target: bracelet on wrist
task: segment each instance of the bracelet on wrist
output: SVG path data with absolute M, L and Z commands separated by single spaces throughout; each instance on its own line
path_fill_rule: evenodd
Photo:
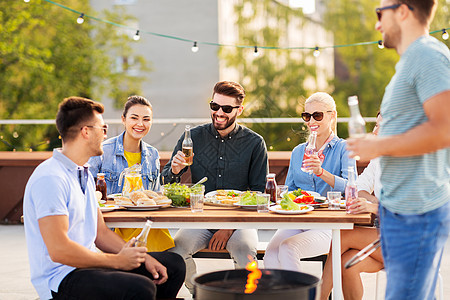
M 323 174 L 324 170 L 322 167 L 322 170 L 320 174 L 316 174 L 317 177 L 319 177 Z

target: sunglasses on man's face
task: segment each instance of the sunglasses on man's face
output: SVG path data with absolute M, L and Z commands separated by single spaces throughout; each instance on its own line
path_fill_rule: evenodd
M 306 112 L 303 112 L 301 115 L 302 119 L 306 122 L 309 122 L 311 119 L 312 116 L 316 121 L 321 121 L 323 119 L 324 113 L 325 112 L 320 112 L 316 111 L 311 114 Z M 325 111 L 328 112 L 332 112 L 330 111 Z
M 101 129 L 103 132 L 105 136 L 107 134 L 108 126 L 109 125 L 105 124 L 102 126 L 96 126 L 86 125 L 86 127 L 90 128 Z
M 385 10 L 392 9 L 396 9 L 402 5 L 402 3 L 398 3 L 400 4 L 389 5 L 391 6 L 386 6 L 378 8 L 375 9 L 377 15 L 378 21 L 381 21 L 382 15 L 382 11 Z M 415 10 L 410 5 L 406 4 L 408 8 L 412 11 Z
M 210 105 L 211 110 L 216 111 L 217 111 L 221 108 L 224 113 L 231 113 L 235 108 L 239 108 L 240 106 L 221 105 L 218 104 L 212 101 L 209 103 Z

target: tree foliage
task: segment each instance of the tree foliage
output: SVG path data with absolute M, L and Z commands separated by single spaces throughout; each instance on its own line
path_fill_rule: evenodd
M 63 98 L 74 95 L 97 99 L 106 91 L 119 107 L 128 94 L 139 92 L 142 77 L 130 76 L 125 72 L 116 72 L 114 57 L 126 57 L 133 56 L 130 37 L 109 25 L 88 19 L 81 25 L 76 22 L 77 14 L 40 0 L 34 0 L 29 3 L 13 0 L 2 0 L 0 4 L 0 94 L 0 119 L 51 119 L 55 117 L 58 104 Z M 26 126 L 2 125 L 0 129 L 3 144 L 0 144 L 0 150 L 25 150 L 29 147 L 41 150 L 48 149 L 61 144 L 57 139 L 58 135 L 54 126 Z M 91 10 L 88 0 L 71 0 L 64 3 L 72 8 L 89 14 Z M 132 18 L 120 11 L 103 13 L 110 19 L 123 22 Z M 144 71 L 148 70 L 144 58 L 135 55 L 134 67 Z
M 301 53 L 294 53 L 284 50 L 258 50 L 262 55 L 253 58 L 254 49 L 242 48 L 235 49 L 223 48 L 220 52 L 220 58 L 224 60 L 227 67 L 235 68 L 246 91 L 244 117 L 256 118 L 265 117 L 298 117 L 298 111 L 299 101 L 307 92 L 304 86 L 305 79 L 309 77 L 314 78 L 315 68 L 312 64 L 307 62 Z M 288 34 L 288 28 L 293 18 L 302 19 L 301 11 L 292 9 L 275 1 L 267 0 L 253 0 L 249 1 L 239 1 L 234 8 L 238 17 L 237 26 L 239 32 L 237 44 L 276 46 L 283 45 Z M 282 124 L 269 124 L 248 124 L 249 127 L 263 136 L 270 150 L 290 150 L 305 139 L 305 133 L 302 125 Z

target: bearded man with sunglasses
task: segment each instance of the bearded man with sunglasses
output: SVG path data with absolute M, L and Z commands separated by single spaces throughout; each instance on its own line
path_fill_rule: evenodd
M 236 123 L 236 118 L 242 113 L 245 94 L 243 87 L 236 82 L 222 81 L 215 85 L 210 105 L 212 123 L 201 125 L 191 129 L 191 137 L 193 141 L 193 163 L 190 167 L 192 183 L 196 182 L 205 176 L 209 177 L 205 184 L 205 192 L 214 191 L 220 189 L 264 191 L 266 176 L 268 172 L 268 159 L 266 146 L 262 137 L 249 129 Z M 187 268 L 186 285 L 191 292 L 193 292 L 193 286 L 189 279 L 196 273 L 196 267 L 192 255 L 202 249 L 207 248 L 214 251 L 227 248 L 237 268 L 244 268 L 249 261 L 248 255 L 254 260 L 256 259 L 257 231 L 253 229 L 236 230 L 180 229 L 175 236 L 175 248 L 169 250 L 184 256 Z M 173 152 L 171 160 L 165 165 L 161 175 L 165 183 L 174 182 L 179 182 L 181 175 L 187 171 L 184 155 L 181 150 L 184 137 L 184 133 L 179 140 Z
M 359 139 L 348 139 L 348 147 L 353 157 L 358 156 L 364 161 L 380 156 L 381 173 L 380 218 L 380 229 L 382 249 L 387 277 L 386 299 L 433 299 L 437 276 L 444 247 L 450 231 L 450 63 L 450 53 L 448 47 L 429 35 L 429 26 L 436 10 L 436 0 L 381 0 L 381 7 L 376 9 L 378 20 L 376 27 L 383 35 L 384 45 L 388 48 L 394 48 L 402 56 L 396 66 L 396 73 L 386 88 L 381 107 L 382 121 L 378 138 L 372 136 Z

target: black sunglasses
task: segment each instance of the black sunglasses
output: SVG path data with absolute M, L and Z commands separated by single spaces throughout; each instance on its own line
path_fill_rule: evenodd
M 105 136 L 107 134 L 108 126 L 106 123 L 105 125 L 101 126 L 95 126 L 89 125 L 85 125 L 86 127 L 91 128 L 102 129 Z
M 239 106 L 221 105 L 218 104 L 212 101 L 209 103 L 210 105 L 211 110 L 216 111 L 217 111 L 221 108 L 224 113 L 230 113 L 234 110 L 233 109 L 241 107 Z
M 301 115 L 302 119 L 306 122 L 309 122 L 312 116 L 316 121 L 321 121 L 323 119 L 324 113 L 325 112 L 320 112 L 316 111 L 311 114 L 306 112 L 303 112 Z M 328 112 L 333 112 L 331 111 L 325 111 Z
M 383 10 L 392 9 L 396 9 L 405 3 L 399 3 L 394 5 L 386 6 L 378 8 L 375 9 L 377 15 L 378 21 L 381 21 L 382 16 L 382 12 Z M 415 10 L 410 5 L 406 4 L 408 8 L 412 11 Z

